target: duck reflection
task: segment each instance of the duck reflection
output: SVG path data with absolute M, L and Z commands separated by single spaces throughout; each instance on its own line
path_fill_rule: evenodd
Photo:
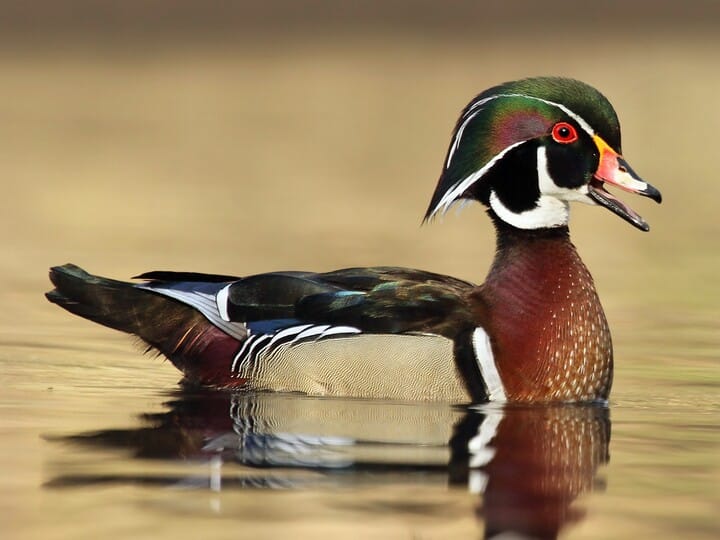
M 467 415 L 459 424 L 451 442 L 452 456 L 450 471 L 451 484 L 468 484 L 470 491 L 483 494 L 477 512 L 485 523 L 485 538 L 492 538 L 503 532 L 511 531 L 530 538 L 556 538 L 562 528 L 583 518 L 585 512 L 571 505 L 576 498 L 602 484 L 596 477 L 597 468 L 609 460 L 608 447 L 610 435 L 609 410 L 603 406 L 584 405 L 522 408 L 512 408 Z
M 585 512 L 572 504 L 581 495 L 598 488 L 597 469 L 607 461 L 610 432 L 609 411 L 605 405 L 507 406 L 451 407 L 447 405 L 311 398 L 300 395 L 202 392 L 181 392 L 168 404 L 166 413 L 143 415 L 140 427 L 124 430 L 108 430 L 63 437 L 64 441 L 108 448 L 127 448 L 138 458 L 178 459 L 210 461 L 210 473 L 203 478 L 114 476 L 110 475 L 58 475 L 46 485 L 52 488 L 103 483 L 128 483 L 178 484 L 216 489 L 259 487 L 302 487 L 324 482 L 446 482 L 478 495 L 477 516 L 484 524 L 486 539 L 509 531 L 521 537 L 556 538 L 563 528 L 583 518 Z M 299 470 L 322 474 L 298 475 Z

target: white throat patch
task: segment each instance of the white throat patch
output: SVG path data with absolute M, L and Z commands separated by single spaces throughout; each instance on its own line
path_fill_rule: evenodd
M 494 190 L 490 195 L 490 206 L 498 217 L 510 225 L 522 229 L 533 229 L 557 227 L 567 225 L 569 220 L 569 201 L 576 201 L 589 203 L 593 202 L 587 196 L 588 189 L 586 185 L 573 189 L 561 187 L 555 184 L 550 175 L 547 168 L 547 162 L 546 147 L 540 146 L 537 150 L 537 162 L 538 184 L 540 196 L 534 208 L 519 213 L 509 210 L 500 200 Z

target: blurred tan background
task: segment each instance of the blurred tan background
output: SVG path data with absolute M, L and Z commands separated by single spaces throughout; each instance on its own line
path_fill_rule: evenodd
M 478 91 L 505 80 L 546 73 L 575 77 L 595 85 L 613 101 L 624 127 L 624 153 L 635 169 L 664 193 L 663 206 L 622 194 L 651 223 L 652 231 L 645 235 L 604 210 L 577 205 L 572 217 L 573 236 L 597 281 L 611 319 L 630 319 L 650 305 L 692 316 L 696 309 L 713 310 L 718 293 L 718 142 L 720 82 L 720 4 L 714 1 L 581 3 L 557 0 L 542 2 L 336 2 L 328 0 L 251 2 L 147 1 L 111 3 L 82 0 L 32 3 L 5 0 L 0 28 L 0 159 L 2 176 L 0 273 L 9 305 L 0 318 L 8 330 L 41 321 L 51 325 L 66 316 L 43 302 L 47 266 L 72 261 L 97 273 L 125 278 L 149 269 L 178 269 L 241 274 L 292 268 L 326 270 L 342 266 L 387 264 L 421 267 L 482 282 L 494 249 L 492 228 L 478 205 L 426 227 L 419 224 L 432 193 L 458 112 Z

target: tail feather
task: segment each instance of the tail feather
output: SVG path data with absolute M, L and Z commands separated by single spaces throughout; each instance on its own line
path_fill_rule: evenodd
M 51 268 L 49 276 L 56 289 L 46 293 L 47 299 L 72 313 L 105 326 L 135 335 L 164 355 L 191 380 L 206 384 L 225 385 L 224 380 L 229 376 L 229 365 L 232 353 L 239 345 L 239 341 L 229 336 L 214 326 L 199 312 L 192 307 L 176 300 L 135 286 L 131 283 L 95 276 L 72 264 Z
M 142 327 L 137 307 L 141 302 L 144 306 L 144 311 L 152 318 L 151 314 L 158 305 L 164 303 L 161 298 L 153 298 L 144 291 L 135 288 L 129 283 L 93 276 L 75 265 L 68 264 L 50 269 L 49 277 L 56 289 L 45 294 L 48 300 L 77 315 L 103 325 L 132 334 L 139 334 Z

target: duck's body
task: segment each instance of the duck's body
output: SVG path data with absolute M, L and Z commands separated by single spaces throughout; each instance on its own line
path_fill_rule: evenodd
M 607 398 L 611 385 L 613 355 L 609 329 L 590 274 L 570 241 L 567 226 L 568 200 L 601 204 L 646 231 L 644 220 L 602 189 L 605 181 L 659 200 L 659 192 L 638 179 L 619 155 L 619 128 L 610 104 L 594 89 L 576 81 L 546 78 L 520 81 L 489 89 L 471 102 L 458 122 L 438 187 L 426 217 L 432 217 L 460 199 L 475 199 L 487 205 L 497 231 L 497 253 L 485 283 L 479 286 L 446 276 L 404 268 L 355 268 L 326 273 L 280 272 L 242 278 L 185 273 L 153 272 L 139 276 L 146 282 L 133 284 L 95 277 L 70 264 L 50 270 L 55 289 L 47 297 L 70 311 L 100 323 L 136 335 L 170 359 L 191 382 L 210 386 L 305 392 L 309 394 L 414 400 L 477 401 L 589 401 Z

